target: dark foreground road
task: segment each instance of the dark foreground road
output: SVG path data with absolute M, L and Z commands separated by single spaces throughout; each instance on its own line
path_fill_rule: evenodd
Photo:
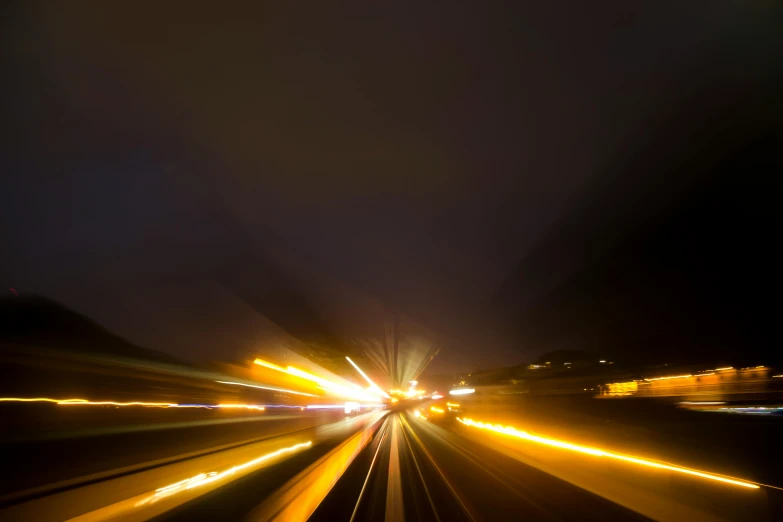
M 311 516 L 311 520 L 321 521 L 348 520 L 441 520 L 448 521 L 471 520 L 641 520 L 645 519 L 626 509 L 446 430 L 428 424 L 404 413 L 389 415 L 376 426 L 372 440 L 353 462 Z M 290 478 L 305 461 L 324 454 L 333 444 L 326 444 L 314 449 L 306 459 L 302 456 L 216 491 L 160 518 L 167 521 L 212 520 L 261 520 L 275 518 L 275 514 L 253 508 L 281 482 Z
M 120 414 L 109 433 L 72 438 L 43 437 L 30 442 L 26 450 L 15 441 L 16 455 L 6 455 L 6 487 L 14 491 L 33 479 L 45 482 L 47 461 L 53 476 L 73 476 L 54 489 L 51 484 L 6 497 L 0 509 L 0 520 L 52 522 L 69 519 L 80 522 L 153 520 L 176 522 L 182 521 L 363 520 L 451 521 L 470 520 L 673 520 L 708 521 L 779 520 L 781 491 L 773 487 L 677 468 L 654 467 L 637 459 L 613 458 L 606 453 L 582 451 L 585 447 L 524 431 L 522 437 L 487 429 L 478 410 L 447 413 L 437 405 L 420 403 L 414 410 L 392 412 L 380 410 L 356 416 L 306 412 L 227 414 L 223 418 L 204 411 L 170 412 L 182 426 L 151 422 L 164 412 Z M 519 417 L 517 429 L 524 430 L 524 417 Z M 122 468 L 114 467 L 129 462 L 136 463 Z

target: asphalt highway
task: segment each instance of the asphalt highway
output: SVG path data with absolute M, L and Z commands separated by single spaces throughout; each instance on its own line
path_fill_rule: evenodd
M 0 520 L 74 521 L 151 520 L 175 522 L 216 520 L 258 522 L 277 520 L 353 521 L 590 520 L 689 520 L 704 521 L 779 520 L 782 491 L 773 486 L 731 476 L 584 445 L 563 430 L 549 436 L 540 431 L 526 431 L 525 416 L 518 416 L 516 427 L 486 422 L 488 413 L 478 408 L 466 411 L 443 404 L 418 402 L 414 407 L 347 415 L 339 410 L 234 411 L 122 408 L 116 410 L 99 407 L 72 411 L 36 437 L 4 429 L 5 464 Z M 52 406 L 54 412 L 63 412 L 66 406 Z

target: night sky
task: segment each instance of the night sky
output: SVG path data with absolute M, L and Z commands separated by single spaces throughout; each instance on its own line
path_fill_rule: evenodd
M 760 110 L 758 100 L 771 100 L 778 91 L 781 57 L 778 24 L 761 2 L 666 3 L 590 2 L 393 3 L 255 2 L 246 8 L 197 3 L 24 2 L 6 7 L 3 30 L 3 115 L 7 131 L 2 156 L 2 249 L 0 284 L 56 299 L 138 343 L 192 360 L 227 359 L 251 348 L 271 325 L 237 288 L 264 288 L 266 262 L 283 269 L 294 282 L 321 278 L 417 321 L 445 336 L 442 358 L 447 369 L 525 361 L 538 351 L 535 345 L 473 344 L 487 327 L 486 313 L 520 267 L 591 204 L 619 210 L 597 226 L 610 230 L 623 220 L 625 190 L 597 190 L 618 179 L 644 193 L 669 166 L 671 129 L 690 129 L 692 115 L 708 128 L 714 111 L 755 100 L 754 111 L 780 116 L 780 104 Z M 527 302 L 548 293 L 590 260 L 581 247 L 547 250 L 542 287 L 523 285 L 514 299 Z M 638 228 L 667 205 L 660 196 L 631 223 Z M 681 110 L 716 92 L 705 113 Z M 263 264 L 235 260 L 250 250 Z

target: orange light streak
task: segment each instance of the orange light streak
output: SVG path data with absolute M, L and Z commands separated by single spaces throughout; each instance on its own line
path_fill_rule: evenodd
M 759 489 L 760 486 L 750 482 L 742 480 L 675 465 L 632 456 L 568 442 L 544 436 L 537 435 L 510 427 L 495 425 L 467 419 L 458 418 L 457 420 L 465 425 L 482 429 L 549 446 L 599 457 L 605 457 L 632 463 L 643 466 L 671 471 L 690 475 L 751 489 Z
M 298 444 L 275 451 L 220 472 L 203 472 L 194 476 L 158 489 L 153 494 L 138 502 L 135 506 L 140 506 L 149 503 L 154 503 L 166 497 L 220 480 L 224 479 L 238 472 L 259 464 L 267 460 L 283 454 L 292 452 L 302 448 L 312 446 L 312 441 Z
M 67 406 L 109 406 L 126 407 L 133 406 L 167 408 L 185 408 L 224 409 L 247 409 L 260 411 L 264 411 L 265 407 L 261 405 L 243 404 L 219 404 L 215 405 L 203 404 L 187 404 L 134 401 L 130 402 L 100 401 L 92 401 L 85 399 L 77 399 L 27 398 L 0 398 L 0 402 L 20 402 L 24 403 L 35 402 L 45 402 Z

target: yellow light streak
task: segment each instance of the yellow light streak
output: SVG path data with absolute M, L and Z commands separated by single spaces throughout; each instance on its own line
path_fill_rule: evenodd
M 644 381 L 653 382 L 651 381 L 667 380 L 674 379 L 689 378 L 693 376 L 694 375 L 689 374 L 687 375 L 669 376 L 661 377 L 649 378 L 645 378 Z
M 98 405 L 123 406 L 165 407 L 163 408 L 189 407 L 207 407 L 203 405 L 182 405 L 174 403 L 166 403 L 144 402 L 137 401 L 129 402 L 99 401 L 93 401 L 81 399 L 67 399 L 56 402 L 59 405 Z
M 157 407 L 169 408 L 170 407 L 209 407 L 205 405 L 181 405 L 174 403 L 136 402 L 92 401 L 84 399 L 63 399 L 41 398 L 0 398 L 0 402 L 47 402 L 62 405 L 101 405 L 124 406 L 134 406 Z
M 257 405 L 239 404 L 219 404 L 215 407 L 222 409 L 248 409 L 252 410 L 265 411 L 265 407 Z
M 713 371 L 721 371 L 732 370 L 735 368 L 731 367 L 723 367 L 721 368 L 717 368 Z
M 696 476 L 707 479 L 752 489 L 759 489 L 759 486 L 750 482 L 697 470 L 665 463 L 603 450 L 559 440 L 544 436 L 537 435 L 510 427 L 495 425 L 469 419 L 457 418 L 458 421 L 468 426 L 479 428 L 545 445 L 599 457 L 606 457 L 645 466 Z
M 445 412 L 444 410 L 438 407 L 432 406 L 431 408 L 430 406 L 430 411 L 437 413 L 441 413 L 441 414 Z
M 210 409 L 214 408 L 223 409 L 246 409 L 264 411 L 265 407 L 260 405 L 244 404 L 219 404 L 215 405 L 203 404 L 189 404 L 146 402 L 138 401 L 126 402 L 104 401 L 92 401 L 85 399 L 77 399 L 27 398 L 0 398 L 0 402 L 20 402 L 24 403 L 35 402 L 46 402 L 59 405 L 74 406 L 111 406 L 124 407 L 135 406 L 148 407 L 171 408 L 201 408 Z
M 317 384 L 323 389 L 346 398 L 350 398 L 366 402 L 372 400 L 372 397 L 363 391 L 360 391 L 347 386 L 342 385 L 292 366 L 282 367 L 256 358 L 253 363 L 268 368 L 290 375 L 304 379 Z
M 356 363 L 352 361 L 350 357 L 346 356 L 346 360 L 356 369 L 367 382 L 370 386 L 372 392 L 383 396 L 386 398 L 391 398 L 388 394 L 382 391 L 361 369 Z
M 446 403 L 447 407 L 460 407 L 460 404 L 458 403 L 454 403 L 448 402 Z
M 279 491 L 285 490 L 284 500 L 281 496 L 273 496 L 262 504 L 254 513 L 253 520 L 307 521 L 323 500 L 333 489 L 335 483 L 345 472 L 354 460 L 372 439 L 375 432 L 368 426 L 336 449 L 330 452 L 316 464 L 298 476 L 295 482 L 290 482 Z
M 240 386 L 267 390 L 293 394 L 312 397 L 318 397 L 318 395 L 285 389 L 273 387 L 268 387 L 264 386 L 247 384 L 243 383 L 227 381 L 214 381 L 223 384 L 235 385 Z
M 257 358 L 254 360 L 254 364 L 281 372 L 286 373 L 288 373 L 285 368 L 282 367 Z
M 312 441 L 298 444 L 275 451 L 220 472 L 214 472 L 200 473 L 194 476 L 158 489 L 153 494 L 138 502 L 135 506 L 140 506 L 149 503 L 154 503 L 166 497 L 220 480 L 224 479 L 238 472 L 254 466 L 272 458 L 304 448 L 308 447 L 312 445 Z

